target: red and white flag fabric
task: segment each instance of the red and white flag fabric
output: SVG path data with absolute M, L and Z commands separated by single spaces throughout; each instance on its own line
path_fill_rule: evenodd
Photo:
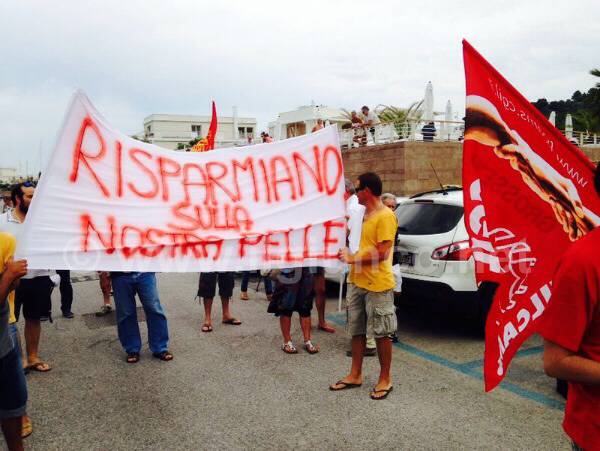
M 485 391 L 491 390 L 502 381 L 512 358 L 524 341 L 536 331 L 541 317 L 551 299 L 554 268 L 568 246 L 600 223 L 600 204 L 594 190 L 593 177 L 594 166 L 581 150 L 573 145 L 467 42 L 462 41 L 466 81 L 466 113 L 463 158 L 463 176 L 465 219 L 476 264 L 477 282 L 489 281 L 499 283 L 487 320 L 484 363 Z
M 208 132 L 206 137 L 200 138 L 198 142 L 190 149 L 193 152 L 203 152 L 213 150 L 215 145 L 215 140 L 218 124 L 216 108 L 215 102 L 212 100 L 212 114 Z
M 212 112 L 211 121 L 208 132 L 207 137 L 207 150 L 213 150 L 215 145 L 215 139 L 217 130 L 218 122 L 217 117 L 216 106 L 214 101 L 212 101 Z

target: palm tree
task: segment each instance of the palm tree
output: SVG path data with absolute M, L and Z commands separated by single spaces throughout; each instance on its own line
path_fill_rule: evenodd
M 573 114 L 573 118 L 578 122 L 579 126 L 583 129 L 588 133 L 596 133 L 600 132 L 600 117 L 596 115 L 591 111 L 582 109 Z
M 586 103 L 593 114 L 594 113 L 597 117 L 600 117 L 600 81 L 593 88 L 588 91 L 588 95 L 586 101 Z M 590 74 L 596 77 L 600 77 L 600 69 L 597 68 L 590 71 Z
M 596 77 L 600 77 L 600 69 L 592 69 L 590 72 L 590 74 Z M 595 87 L 600 89 L 600 83 L 599 81 L 596 85 L 597 86 Z
M 411 123 L 413 123 L 420 120 L 422 113 L 421 107 L 423 103 L 423 100 L 417 102 L 413 102 L 408 108 L 400 108 L 390 105 L 378 105 L 375 110 L 380 120 L 387 123 L 393 123 L 397 133 L 400 138 L 407 138 L 410 134 Z

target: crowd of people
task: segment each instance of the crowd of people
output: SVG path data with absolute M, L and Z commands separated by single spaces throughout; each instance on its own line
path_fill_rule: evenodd
M 59 286 L 62 318 L 72 319 L 73 290 L 69 270 L 56 269 L 58 276 L 51 270 L 28 269 L 26 260 L 13 261 L 14 251 L 35 192 L 35 183 L 17 183 L 11 190 L 12 207 L 0 215 L 0 255 L 2 266 L 0 294 L 0 418 L 9 449 L 22 449 L 22 438 L 33 432 L 31 422 L 25 411 L 27 396 L 25 374 L 32 371 L 45 373 L 53 368 L 39 356 L 43 321 L 52 321 L 51 295 L 55 286 Z M 384 399 L 393 388 L 390 374 L 391 354 L 391 339 L 397 329 L 393 299 L 394 277 L 391 271 L 393 245 L 397 228 L 394 195 L 382 193 L 382 181 L 375 173 L 364 173 L 355 183 L 345 180 L 348 232 L 348 248 L 341 251 L 338 258 L 349 265 L 348 292 L 349 331 L 353 335 L 350 354 L 352 358 L 351 372 L 329 387 L 335 391 L 359 386 L 362 382 L 362 356 L 379 354 L 381 366 L 379 382 L 370 394 L 374 400 Z M 125 361 L 133 365 L 139 361 L 142 342 L 136 314 L 136 295 L 144 309 L 148 331 L 148 344 L 153 356 L 165 362 L 174 359 L 169 347 L 168 321 L 161 304 L 155 273 L 144 272 L 113 272 L 98 272 L 103 303 L 96 316 L 105 316 L 113 311 L 111 299 L 113 295 L 118 337 L 125 353 Z M 336 329 L 325 320 L 325 275 L 323 267 L 298 267 L 259 272 L 269 302 L 267 310 L 279 319 L 282 337 L 282 351 L 290 355 L 298 352 L 291 335 L 291 319 L 294 313 L 298 314 L 303 337 L 303 349 L 310 354 L 319 353 L 319 346 L 313 342 L 311 317 L 314 304 L 317 311 L 317 330 L 334 334 Z M 213 332 L 212 306 L 217 290 L 221 301 L 222 325 L 240 326 L 243 322 L 232 315 L 231 308 L 235 279 L 235 272 L 202 272 L 199 277 L 197 295 L 204 307 L 201 332 Z M 240 298 L 247 301 L 250 272 L 243 272 Z M 22 352 L 17 322 L 23 314 L 25 351 Z
M 394 195 L 383 192 L 382 181 L 376 173 L 368 172 L 359 176 L 354 183 L 346 180 L 347 244 L 339 253 L 339 259 L 348 265 L 347 329 L 351 339 L 350 355 L 352 359 L 349 371 L 328 387 L 332 392 L 360 387 L 363 382 L 363 357 L 377 354 L 380 367 L 378 382 L 369 393 L 372 400 L 384 400 L 392 391 L 392 340 L 397 328 L 394 300 L 393 248 L 397 238 L 396 200 Z M 61 313 L 65 319 L 72 319 L 73 292 L 68 271 L 59 270 L 60 283 L 50 270 L 28 269 L 26 261 L 12 259 L 35 191 L 34 183 L 26 182 L 15 185 L 11 192 L 12 208 L 0 215 L 0 424 L 10 450 L 23 449 L 22 438 L 32 432 L 32 425 L 26 411 L 27 397 L 26 373 L 32 371 L 45 373 L 53 368 L 39 356 L 43 320 L 51 320 L 51 295 L 55 284 L 61 288 Z M 598 415 L 600 374 L 600 273 L 596 255 L 600 229 L 595 229 L 573 245 L 564 257 L 555 275 L 552 299 L 540 332 L 545 338 L 544 367 L 549 375 L 570 381 L 564 427 L 579 449 L 594 449 L 600 439 L 600 419 Z M 139 363 L 142 342 L 136 315 L 136 295 L 145 311 L 149 346 L 154 358 L 167 362 L 175 358 L 169 349 L 168 321 L 161 304 L 155 273 L 144 272 L 102 272 L 99 278 L 104 300 L 99 316 L 112 311 L 110 297 L 113 292 L 118 336 L 129 364 Z M 311 318 L 314 303 L 317 307 L 318 329 L 328 333 L 337 332 L 325 319 L 325 281 L 323 268 L 296 267 L 261 273 L 269 303 L 267 310 L 279 319 L 282 337 L 282 351 L 289 355 L 299 352 L 291 335 L 291 318 L 295 312 L 299 316 L 304 350 L 310 354 L 319 353 L 319 346 L 313 342 Z M 202 272 L 199 277 L 197 293 L 205 309 L 201 329 L 205 334 L 213 331 L 212 305 L 218 289 L 222 307 L 221 324 L 238 327 L 243 323 L 230 311 L 235 281 L 234 272 Z M 248 300 L 249 273 L 242 275 L 241 300 Z M 20 334 L 16 325 L 23 314 L 25 351 L 21 351 Z M 595 187 L 600 196 L 600 169 L 596 168 Z

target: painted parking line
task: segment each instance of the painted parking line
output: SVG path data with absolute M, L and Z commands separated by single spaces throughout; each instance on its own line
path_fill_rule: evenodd
M 423 359 L 446 367 L 461 373 L 472 378 L 483 381 L 483 374 L 476 369 L 483 367 L 483 359 L 462 363 L 457 363 L 435 354 L 430 353 L 409 344 L 399 341 L 393 345 L 404 351 Z M 526 389 L 515 384 L 507 382 L 502 382 L 498 387 L 519 396 L 557 410 L 564 410 L 564 402 L 547 396 L 541 393 Z M 340 326 L 346 326 L 345 316 L 343 313 L 329 314 L 328 319 L 332 322 Z M 514 358 L 521 357 L 537 354 L 541 352 L 541 346 L 538 346 L 520 351 Z
M 527 357 L 540 354 L 543 352 L 543 345 L 538 345 L 540 346 L 536 346 L 524 349 L 518 351 L 513 358 L 514 359 L 523 357 Z M 483 367 L 484 363 L 484 359 L 478 359 L 468 362 L 462 363 L 461 366 L 465 369 L 474 369 L 478 368 Z

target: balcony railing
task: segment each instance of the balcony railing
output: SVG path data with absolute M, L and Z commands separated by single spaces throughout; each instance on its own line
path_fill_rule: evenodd
M 464 132 L 464 122 L 460 121 L 434 121 L 412 120 L 404 122 L 382 122 L 373 126 L 368 126 L 360 125 L 349 128 L 342 128 L 340 131 L 340 143 L 343 148 L 348 148 L 384 144 L 402 141 L 458 141 L 462 140 Z M 427 124 L 433 121 L 433 128 Z
M 594 145 L 600 145 L 600 134 L 583 131 L 570 131 L 560 130 L 570 141 L 579 146 Z
M 370 146 L 405 141 L 446 142 L 450 141 L 459 142 L 464 139 L 464 121 L 442 121 L 438 120 L 432 121 L 434 128 L 425 127 L 431 121 L 414 120 L 401 123 L 383 122 L 372 127 L 361 125 L 350 128 L 343 128 L 339 130 L 341 149 L 349 149 L 364 146 Z M 580 131 L 568 131 L 560 130 L 570 141 L 579 146 L 600 146 L 600 134 Z

